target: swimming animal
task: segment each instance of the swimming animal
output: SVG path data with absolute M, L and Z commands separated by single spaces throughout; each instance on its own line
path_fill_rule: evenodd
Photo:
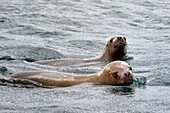
M 58 87 L 66 87 L 80 84 L 85 83 L 93 84 L 98 85 L 127 85 L 132 83 L 134 79 L 134 76 L 132 72 L 132 68 L 126 62 L 122 61 L 113 61 L 115 62 L 111 62 L 105 66 L 103 70 L 101 72 L 88 75 L 78 75 L 62 73 L 48 72 L 27 72 L 15 73 L 7 77 L 0 76 L 0 80 L 3 81 L 11 83 L 16 83 L 19 81 L 21 84 L 23 81 L 23 84 L 27 83 L 28 84 L 35 84 L 39 86 Z
M 118 37 L 114 37 L 110 39 L 107 43 L 104 51 L 101 57 L 92 59 L 77 59 L 79 60 L 71 59 L 65 59 L 61 60 L 63 59 L 47 60 L 39 61 L 35 62 L 35 63 L 43 65 L 58 66 L 66 66 L 78 64 L 82 63 L 99 62 L 110 62 L 118 60 L 124 60 L 126 58 L 127 50 L 127 45 L 126 38 L 124 37 L 116 36 Z

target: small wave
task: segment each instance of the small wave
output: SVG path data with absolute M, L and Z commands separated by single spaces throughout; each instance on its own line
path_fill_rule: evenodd
M 0 66 L 0 78 L 2 74 L 3 75 L 6 75 L 4 76 L 9 75 L 13 73 L 11 70 L 7 69 L 8 68 L 4 66 Z
M 94 43 L 92 41 L 88 40 L 70 40 L 69 43 L 73 44 L 71 45 L 79 48 L 87 49 L 88 51 L 93 45 L 94 47 Z M 83 46 L 82 47 L 82 45 L 83 45 Z
M 132 56 L 127 55 L 123 58 L 126 62 L 126 59 L 128 61 L 129 60 L 133 60 L 135 58 Z
M 140 26 L 136 23 L 131 22 L 127 22 L 127 24 L 133 27 L 137 27 Z
M 0 71 L 3 72 L 7 71 L 7 68 L 5 67 L 0 67 Z
M 164 78 L 166 77 L 155 77 L 157 78 L 153 78 L 148 81 L 147 85 L 152 86 L 170 86 L 170 82 L 168 77 Z
M 37 32 L 36 34 L 43 38 L 51 37 L 62 36 L 68 36 L 69 34 L 64 33 L 60 31 L 45 31 L 41 32 Z
M 0 20 L 1 24 L 2 23 L 6 22 L 4 20 Z
M 8 71 L 6 67 L 0 67 L 0 74 L 4 75 L 7 71 Z
M 18 47 L 12 47 L 4 48 L 4 53 L 7 54 L 9 54 L 1 57 L 0 56 L 0 60 L 6 60 L 8 61 L 13 60 L 23 60 L 27 61 L 32 62 L 40 60 L 56 59 L 59 59 L 65 57 L 60 53 L 57 51 L 52 50 L 50 49 L 38 47 L 21 46 L 20 46 L 16 46 Z
M 10 56 L 2 56 L 0 59 L 1 60 L 7 60 L 5 61 L 16 60 Z
M 63 32 L 58 30 L 59 31 L 49 31 L 37 28 L 31 25 L 18 25 L 14 27 L 17 27 L 13 30 L 10 30 L 9 32 L 10 34 L 21 35 L 26 36 L 27 35 L 31 36 L 29 35 L 36 35 L 37 37 L 37 35 L 41 37 L 42 38 L 54 37 L 59 36 L 68 36 L 68 34 L 64 33 Z
M 147 80 L 146 77 L 137 77 L 133 82 L 132 86 L 137 86 L 138 87 L 146 85 Z
M 4 28 L 2 29 L 7 28 L 11 28 L 17 26 L 17 24 L 12 18 L 2 17 L 0 19 L 0 28 Z
M 5 41 L 10 40 L 8 38 L 4 36 L 0 36 L 0 40 L 3 41 Z

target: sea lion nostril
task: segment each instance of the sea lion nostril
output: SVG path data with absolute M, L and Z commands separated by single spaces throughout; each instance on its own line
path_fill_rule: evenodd
M 130 72 L 128 72 L 123 74 L 127 77 L 131 76 L 130 75 Z
M 128 73 L 128 76 L 132 75 L 129 73 L 131 72 L 126 72 Z
M 125 74 L 123 75 L 127 77 L 129 75 L 127 73 L 123 73 Z
M 123 38 L 121 37 L 117 37 L 118 40 L 121 40 Z

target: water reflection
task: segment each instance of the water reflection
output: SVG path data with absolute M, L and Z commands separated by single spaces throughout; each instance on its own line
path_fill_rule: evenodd
M 145 88 L 146 82 L 146 78 L 144 77 L 138 77 L 138 79 L 137 77 L 135 81 L 134 79 L 134 81 L 131 85 L 121 86 L 115 86 L 110 89 L 109 90 L 110 93 L 113 94 L 118 95 L 122 95 L 133 96 L 135 93 L 135 89 L 138 88 Z
M 117 95 L 132 95 L 136 92 L 135 91 L 134 87 L 126 86 L 118 86 L 113 88 L 112 87 L 111 93 Z

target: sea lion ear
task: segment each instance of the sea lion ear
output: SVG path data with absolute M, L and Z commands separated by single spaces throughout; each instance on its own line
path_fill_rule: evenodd
M 118 71 L 113 71 L 108 74 L 112 76 L 115 78 L 119 77 L 118 76 Z

